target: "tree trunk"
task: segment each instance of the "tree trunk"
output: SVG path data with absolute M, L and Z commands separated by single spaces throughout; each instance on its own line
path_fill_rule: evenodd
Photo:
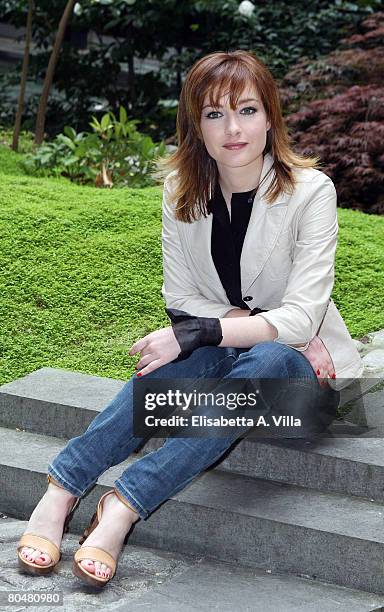
M 177 91 L 180 92 L 181 92 L 182 84 L 182 72 L 180 68 L 177 68 L 176 75 L 176 83 Z M 180 45 L 176 45 L 176 48 L 179 56 L 181 55 L 182 51 L 182 46 Z
M 22 115 L 24 108 L 25 93 L 27 77 L 29 62 L 30 46 L 32 31 L 32 21 L 34 6 L 33 0 L 28 0 L 28 11 L 25 44 L 20 86 L 17 109 L 14 126 L 13 134 L 12 149 L 17 152 L 18 146 Z
M 136 97 L 135 90 L 135 81 L 134 62 L 134 58 L 132 53 L 130 52 L 128 56 L 128 98 L 130 102 L 130 110 L 132 109 Z
M 66 28 L 72 13 L 75 1 L 76 0 L 68 0 L 66 7 L 61 18 L 53 47 L 48 65 L 45 77 L 36 120 L 35 137 L 35 144 L 41 144 L 44 138 L 44 134 L 46 110 L 48 98 L 53 79 L 54 74 Z

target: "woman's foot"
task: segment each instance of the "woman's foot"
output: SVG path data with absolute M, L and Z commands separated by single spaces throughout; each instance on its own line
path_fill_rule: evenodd
M 72 508 L 76 497 L 65 489 L 53 484 L 49 484 L 47 490 L 33 511 L 29 520 L 26 530 L 23 535 L 29 533 L 46 537 L 60 548 L 65 520 Z M 52 560 L 48 554 L 34 548 L 23 547 L 19 553 L 28 561 L 32 562 L 39 566 L 45 566 L 50 564 Z
M 102 517 L 96 528 L 92 531 L 83 544 L 83 546 L 91 546 L 103 549 L 109 553 L 116 561 L 120 553 L 126 536 L 132 525 L 140 518 L 139 514 L 132 510 L 121 501 L 116 494 L 111 494 L 104 497 L 102 509 Z M 79 562 L 87 572 L 95 574 L 95 576 L 108 579 L 111 575 L 112 569 L 107 565 L 91 559 L 84 559 Z

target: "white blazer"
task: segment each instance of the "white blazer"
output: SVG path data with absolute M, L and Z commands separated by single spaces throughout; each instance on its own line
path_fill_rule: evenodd
M 295 168 L 296 185 L 292 196 L 284 192 L 271 204 L 266 203 L 265 194 L 273 178 L 273 169 L 256 193 L 241 255 L 241 288 L 243 297 L 248 296 L 247 303 L 251 309 L 257 306 L 270 311 L 259 314 L 277 329 L 278 335 L 274 341 L 289 345 L 304 352 L 313 336 L 318 335 L 326 346 L 335 367 L 336 379 L 329 379 L 330 386 L 339 391 L 362 375 L 363 366 L 359 353 L 339 312 L 330 296 L 334 285 L 334 264 L 338 230 L 336 190 L 331 179 L 321 171 L 310 168 Z M 162 294 L 167 307 L 180 309 L 194 315 L 223 318 L 228 311 L 237 307 L 231 305 L 216 270 L 211 254 L 212 213 L 190 224 L 175 219 L 173 214 L 172 187 L 173 171 L 167 177 L 164 184 L 162 225 L 163 279 Z M 260 181 L 266 176 L 273 163 L 272 155 L 265 154 Z

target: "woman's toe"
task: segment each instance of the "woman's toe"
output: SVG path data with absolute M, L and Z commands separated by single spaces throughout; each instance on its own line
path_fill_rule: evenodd
M 111 569 L 105 564 L 103 564 L 99 561 L 94 561 L 89 559 L 85 559 L 80 561 L 81 565 L 90 573 L 94 573 L 96 577 L 104 578 L 108 578 L 111 574 Z
M 33 548 L 27 548 L 26 553 L 26 558 L 28 561 L 32 561 L 32 554 L 34 550 Z
M 51 563 L 51 559 L 50 556 L 46 553 L 42 552 L 42 553 L 37 555 L 34 560 L 37 565 L 41 565 L 43 566 L 48 565 Z
M 108 577 L 108 566 L 106 564 L 102 564 L 101 566 L 102 576 L 104 577 Z
M 88 572 L 93 573 L 95 572 L 95 565 L 93 561 L 89 559 L 84 559 L 80 561 L 81 564 Z
M 31 554 L 31 557 L 32 561 L 35 561 L 36 558 L 42 554 L 40 550 L 36 549 L 35 548 Z
M 95 561 L 94 563 L 95 567 L 95 574 L 99 577 L 101 577 L 101 563 L 99 561 Z

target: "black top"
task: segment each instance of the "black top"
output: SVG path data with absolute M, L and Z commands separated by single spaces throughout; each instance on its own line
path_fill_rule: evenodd
M 244 240 L 252 210 L 253 200 L 258 188 L 245 192 L 233 193 L 231 199 L 231 218 L 219 184 L 218 183 L 213 198 L 209 201 L 208 210 L 212 213 L 211 254 L 217 271 L 230 303 L 235 306 L 245 309 L 250 309 L 246 302 L 242 300 L 241 286 L 240 259 Z

